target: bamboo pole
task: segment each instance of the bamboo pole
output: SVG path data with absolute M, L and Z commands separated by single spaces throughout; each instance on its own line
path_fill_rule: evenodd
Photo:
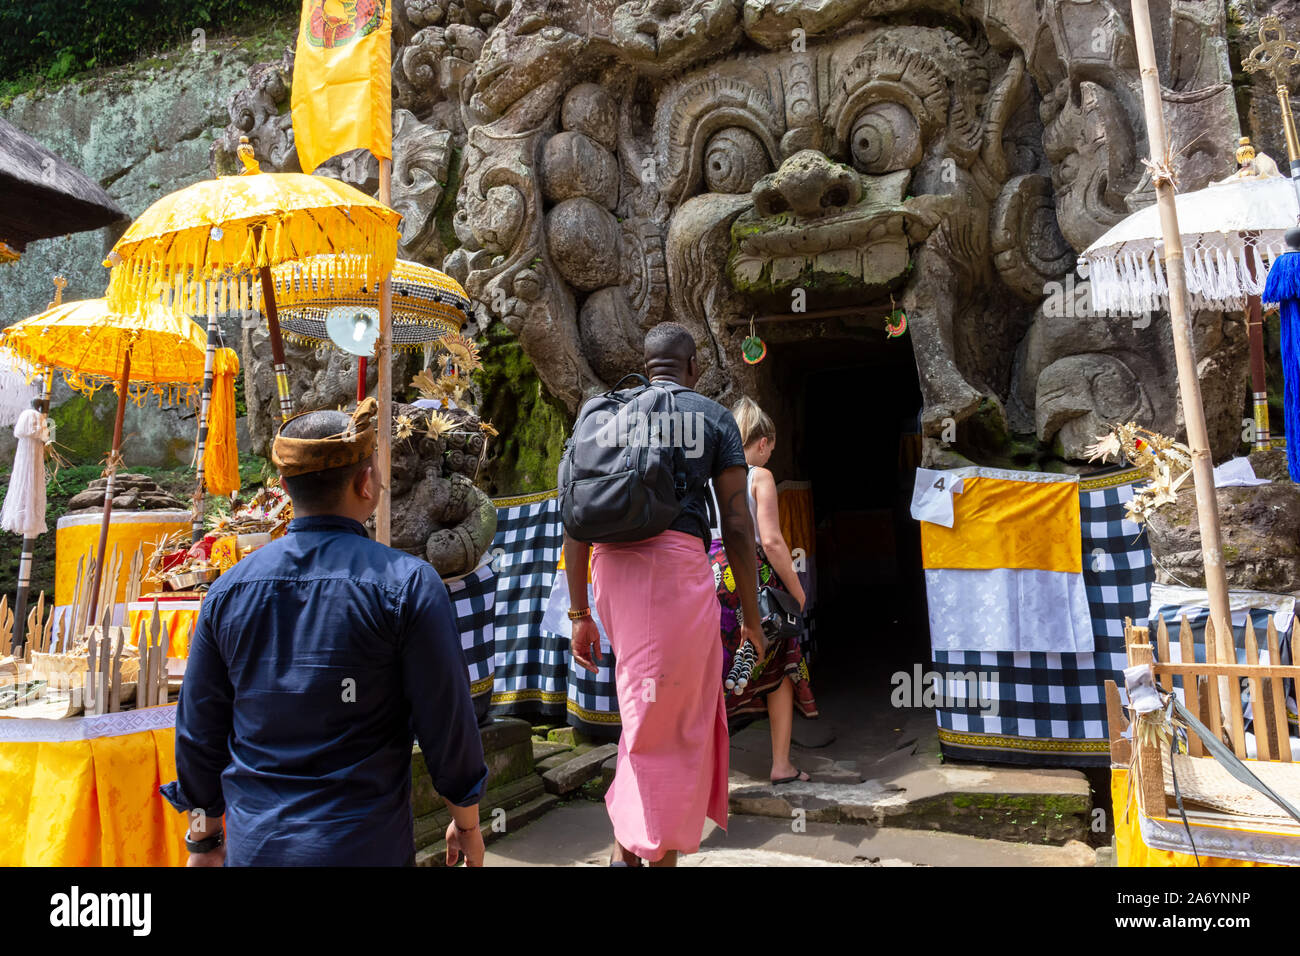
M 95 557 L 92 582 L 89 594 L 90 601 L 88 619 L 93 622 L 98 611 L 100 586 L 107 555 L 107 543 L 112 511 L 117 463 L 121 445 L 125 411 L 130 378 L 131 350 L 129 345 L 125 351 L 121 376 L 118 386 L 118 402 L 115 419 L 113 441 L 107 469 L 107 479 L 98 548 Z
M 1266 365 L 1264 352 L 1262 306 L 1259 295 L 1249 294 L 1246 301 L 1246 311 L 1252 390 L 1252 402 L 1255 427 L 1255 439 L 1253 445 L 1254 450 L 1269 450 L 1272 446 L 1267 398 Z M 1247 245 L 1245 257 L 1247 270 L 1252 282 L 1257 279 L 1256 250 L 1256 234 L 1243 236 Z
M 192 502 L 193 519 L 192 524 L 192 542 L 196 543 L 204 537 L 205 469 L 204 461 L 208 437 L 210 412 L 215 368 L 215 353 L 219 336 L 219 329 L 211 293 L 208 302 L 207 341 L 205 355 L 205 364 L 196 451 L 196 487 Z
M 390 543 L 391 521 L 389 486 L 391 458 L 392 372 L 391 360 L 392 300 L 391 276 L 386 274 L 381 281 L 379 306 L 380 330 L 376 347 L 378 419 L 379 500 L 376 515 L 376 541 L 386 545 Z M 391 159 L 379 158 L 379 200 L 386 206 L 391 206 Z
M 1223 567 L 1221 538 L 1208 432 L 1197 372 L 1191 326 L 1188 317 L 1184 254 L 1172 182 L 1164 168 L 1169 156 L 1162 107 L 1162 95 L 1147 0 L 1131 0 L 1136 48 L 1140 71 L 1151 161 L 1156 167 L 1152 174 L 1164 242 L 1170 316 L 1183 410 L 1192 462 L 1192 471 L 1210 611 L 1221 649 L 1220 659 L 1235 662 L 1226 575 Z M 1226 687 L 1220 697 L 1220 706 L 1226 708 Z

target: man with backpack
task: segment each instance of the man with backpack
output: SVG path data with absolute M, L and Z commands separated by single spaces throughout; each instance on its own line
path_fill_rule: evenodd
M 606 797 L 617 846 L 612 864 L 674 866 L 678 852 L 697 852 L 706 816 L 726 828 L 728 799 L 728 744 L 719 635 L 720 614 L 708 552 L 711 542 L 707 482 L 712 478 L 719 502 L 722 537 L 741 599 L 742 633 L 762 658 L 764 643 L 759 621 L 754 533 L 746 496 L 746 461 L 738 428 L 729 410 L 692 390 L 699 377 L 695 342 L 683 325 L 664 321 L 646 333 L 644 352 L 649 383 L 638 389 L 608 392 L 589 401 L 582 409 L 560 467 L 561 509 L 565 525 L 565 564 L 571 598 L 572 652 L 577 663 L 594 673 L 601 654 L 599 633 L 586 600 L 589 559 L 596 607 L 616 657 L 615 676 L 622 726 L 615 779 Z

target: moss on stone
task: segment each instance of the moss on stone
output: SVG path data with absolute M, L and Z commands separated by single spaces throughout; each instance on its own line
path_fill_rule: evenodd
M 484 368 L 474 376 L 483 391 L 482 417 L 499 430 L 498 447 L 483 476 L 482 484 L 489 493 L 496 496 L 548 490 L 555 487 L 557 469 L 572 422 L 563 406 L 547 394 L 533 365 L 511 332 L 500 322 L 493 324 L 479 340 Z
M 446 254 L 459 247 L 460 243 L 455 234 L 453 221 L 456 210 L 456 198 L 460 182 L 460 171 L 461 149 L 452 149 L 449 161 L 449 177 L 444 189 L 442 197 L 435 214 L 438 234 Z
M 108 455 L 113 437 L 111 417 L 103 416 L 100 402 L 88 400 L 84 395 L 76 394 L 68 401 L 52 410 L 51 415 L 56 425 L 56 442 L 61 455 L 74 462 L 98 461 Z

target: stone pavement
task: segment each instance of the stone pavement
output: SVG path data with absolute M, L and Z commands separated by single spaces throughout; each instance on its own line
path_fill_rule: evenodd
M 1074 841 L 1063 846 L 1030 845 L 936 832 L 808 822 L 804 832 L 795 832 L 790 822 L 764 817 L 733 815 L 727 833 L 708 823 L 700 852 L 681 858 L 682 866 L 1092 866 L 1096 853 L 1085 845 Z M 489 845 L 485 861 L 487 866 L 607 866 L 613 837 L 603 802 L 579 799 L 562 804 L 516 832 L 508 832 Z

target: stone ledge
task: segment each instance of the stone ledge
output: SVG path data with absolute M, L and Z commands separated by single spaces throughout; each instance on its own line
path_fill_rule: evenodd
M 801 809 L 808 821 L 863 824 L 879 827 L 930 830 L 988 838 L 1040 844 L 1062 845 L 1072 840 L 1087 841 L 1092 797 L 1085 776 L 1074 771 L 1031 771 L 945 765 L 908 772 L 887 781 L 875 779 L 853 785 L 813 781 L 775 786 L 733 781 L 730 796 L 730 812 L 790 819 Z
M 535 800 L 545 793 L 541 778 L 533 775 L 513 782 L 503 787 L 489 790 L 479 805 L 480 823 L 487 840 L 488 834 L 498 832 L 503 811 L 506 828 L 514 825 L 514 813 L 518 808 Z M 417 817 L 414 822 L 415 845 L 418 850 L 442 841 L 447 827 L 451 820 L 451 814 L 445 804 L 441 804 L 436 811 Z
M 617 746 L 613 744 L 607 744 L 591 749 L 543 772 L 542 779 L 547 792 L 563 795 L 572 792 L 602 773 L 602 765 L 611 757 L 617 754 Z
M 561 798 L 551 794 L 543 793 L 516 808 L 508 816 L 508 829 L 504 831 L 493 830 L 490 826 L 483 826 L 484 841 L 486 845 L 536 820 L 559 803 Z M 446 852 L 446 840 L 439 838 L 437 841 L 416 852 L 416 866 L 438 867 L 445 866 Z

